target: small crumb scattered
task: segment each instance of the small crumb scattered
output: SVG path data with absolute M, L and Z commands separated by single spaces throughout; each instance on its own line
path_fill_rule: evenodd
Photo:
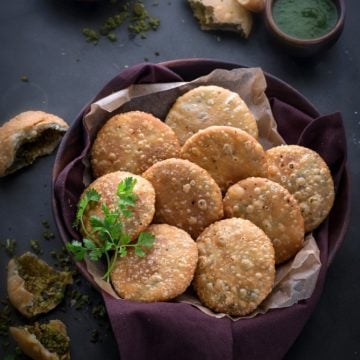
M 122 4 L 120 10 L 117 6 L 116 12 L 107 18 L 100 27 L 99 30 L 87 28 L 83 29 L 82 32 L 88 42 L 93 43 L 95 46 L 99 42 L 101 37 L 107 37 L 110 42 L 117 42 L 117 37 L 115 31 L 126 22 L 128 34 L 131 39 L 138 35 L 143 39 L 146 39 L 146 33 L 151 30 L 153 31 L 157 30 L 160 25 L 160 19 L 150 15 L 142 1 L 138 0 L 133 3 L 127 2 Z M 154 6 L 159 5 L 159 1 L 154 0 L 152 4 Z M 117 4 L 117 2 L 110 2 L 113 4 Z
M 2 300 L 1 302 L 0 315 L 0 336 L 2 337 L 6 337 L 8 334 L 8 329 L 10 325 L 11 322 L 10 315 L 11 314 L 10 307 L 7 301 Z
M 95 329 L 93 331 L 92 329 L 90 341 L 93 343 L 97 343 L 99 340 L 99 331 Z
M 82 308 L 90 303 L 90 299 L 88 295 L 86 294 L 84 294 L 78 290 L 74 290 L 71 290 L 70 295 L 71 300 L 70 301 L 70 306 L 78 310 L 82 309 Z
M 97 45 L 100 39 L 100 35 L 96 30 L 88 28 L 84 28 L 82 31 L 82 32 L 85 37 L 87 42 L 92 43 L 95 45 Z
M 113 42 L 117 41 L 117 37 L 115 33 L 111 32 L 113 33 L 109 33 L 107 36 L 108 39 L 112 42 Z
M 7 253 L 9 257 L 13 257 L 15 255 L 17 243 L 15 239 L 12 239 L 8 238 L 0 242 L 0 248 L 4 248 L 5 252 Z
M 105 306 L 102 304 L 97 304 L 92 307 L 91 312 L 94 317 L 94 318 L 99 319 L 103 319 L 105 318 L 107 314 Z
M 34 253 L 38 255 L 43 253 L 40 246 L 39 240 L 35 239 L 32 239 L 29 241 L 30 247 Z

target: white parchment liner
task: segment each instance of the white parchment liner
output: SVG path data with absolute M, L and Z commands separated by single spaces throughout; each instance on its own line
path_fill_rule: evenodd
M 218 85 L 237 92 L 246 103 L 256 118 L 259 130 L 259 141 L 265 149 L 285 143 L 276 130 L 276 123 L 272 114 L 270 105 L 265 94 L 266 80 L 261 69 L 257 68 L 225 70 L 218 69 L 205 76 L 188 83 L 174 83 L 135 85 L 115 93 L 92 104 L 91 110 L 83 120 L 92 140 L 101 126 L 113 115 L 117 113 L 135 110 L 148 112 L 163 120 L 177 97 L 189 90 L 200 85 Z M 252 314 L 244 317 L 232 317 L 225 314 L 218 314 L 201 305 L 197 297 L 188 292 L 178 297 L 174 300 L 191 304 L 210 316 L 221 318 L 227 316 L 235 321 L 244 318 L 250 318 L 260 313 L 265 313 L 271 309 L 287 307 L 310 297 L 316 285 L 317 280 L 321 265 L 318 246 L 312 235 L 308 235 L 305 240 L 305 245 L 293 259 L 277 268 L 274 288 L 270 294 Z M 86 261 L 87 269 L 101 289 L 121 301 L 110 285 L 101 278 L 104 271 L 103 265 L 99 262 Z M 85 159 L 87 167 L 84 177 L 84 182 L 87 186 L 91 180 L 88 163 Z

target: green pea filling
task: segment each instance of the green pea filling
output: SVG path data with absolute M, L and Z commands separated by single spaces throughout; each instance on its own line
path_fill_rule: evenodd
M 51 353 L 55 353 L 60 356 L 64 355 L 68 352 L 69 348 L 69 340 L 67 336 L 63 333 L 56 327 L 50 323 L 46 324 L 35 323 L 33 326 L 25 326 L 25 329 L 30 333 L 36 336 L 37 340 Z
M 23 166 L 32 163 L 37 157 L 42 156 L 49 152 L 49 149 L 59 142 L 64 132 L 64 131 L 56 129 L 46 129 L 34 138 L 25 140 L 24 141 L 16 152 L 16 156 L 11 166 L 9 167 L 8 172 L 10 173 Z
M 25 288 L 34 295 L 34 300 L 33 304 L 29 306 L 29 313 L 36 314 L 48 311 L 54 307 L 63 299 L 66 285 L 72 283 L 71 273 L 67 272 L 59 272 L 50 267 L 50 266 L 32 254 L 28 253 L 16 259 L 19 275 L 25 282 Z

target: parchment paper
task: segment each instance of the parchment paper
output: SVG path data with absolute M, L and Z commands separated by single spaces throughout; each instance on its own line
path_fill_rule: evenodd
M 118 113 L 136 110 L 148 112 L 163 120 L 177 97 L 199 85 L 216 85 L 224 87 L 238 93 L 248 106 L 256 118 L 259 130 L 259 141 L 265 149 L 285 143 L 277 131 L 276 123 L 272 114 L 270 105 L 265 94 L 266 82 L 263 72 L 260 68 L 244 68 L 231 70 L 216 70 L 208 75 L 187 83 L 172 83 L 141 85 L 133 85 L 128 88 L 115 93 L 92 104 L 91 110 L 84 119 L 84 125 L 92 141 L 101 126 L 112 116 Z M 274 288 L 270 294 L 252 314 L 244 317 L 231 317 L 227 315 L 215 313 L 203 306 L 192 292 L 188 291 L 174 300 L 191 304 L 210 316 L 219 317 L 227 316 L 235 321 L 244 318 L 251 318 L 260 313 L 265 313 L 271 309 L 291 306 L 299 301 L 309 298 L 314 290 L 321 265 L 318 246 L 312 235 L 307 235 L 304 247 L 293 259 L 277 268 Z M 103 265 L 99 262 L 86 261 L 87 269 L 99 287 L 115 298 L 120 299 L 109 284 L 101 279 L 104 272 Z M 84 176 L 84 184 L 88 185 L 91 180 L 89 165 L 85 159 L 86 170 Z

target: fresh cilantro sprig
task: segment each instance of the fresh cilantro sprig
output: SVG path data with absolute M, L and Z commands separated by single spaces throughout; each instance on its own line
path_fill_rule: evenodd
M 95 189 L 89 189 L 78 203 L 76 217 L 74 226 L 81 229 L 85 236 L 82 242 L 74 240 L 66 245 L 67 249 L 74 255 L 75 259 L 79 261 L 87 257 L 94 261 L 98 261 L 104 256 L 106 260 L 107 268 L 103 278 L 109 282 L 110 274 L 119 256 L 122 257 L 126 256 L 129 248 L 134 248 L 135 254 L 141 257 L 146 256 L 145 248 L 152 248 L 154 241 L 154 236 L 146 232 L 141 232 L 136 242 L 131 242 L 131 237 L 125 232 L 124 228 L 123 219 L 130 218 L 133 214 L 132 208 L 136 205 L 137 197 L 133 191 L 136 183 L 136 179 L 129 177 L 119 183 L 116 192 L 118 199 L 117 207 L 112 211 L 104 202 L 101 205 L 103 216 L 101 217 L 94 215 L 90 216 L 89 221 L 91 230 L 86 229 L 84 221 L 84 215 L 87 208 L 91 203 L 96 203 L 100 202 L 101 196 Z
M 77 206 L 77 211 L 75 220 L 73 224 L 74 227 L 79 228 L 79 224 L 83 230 L 86 234 L 88 234 L 87 230 L 84 224 L 83 218 L 85 210 L 91 202 L 98 202 L 100 199 L 100 194 L 94 189 L 89 189 L 84 195 L 79 202 Z

